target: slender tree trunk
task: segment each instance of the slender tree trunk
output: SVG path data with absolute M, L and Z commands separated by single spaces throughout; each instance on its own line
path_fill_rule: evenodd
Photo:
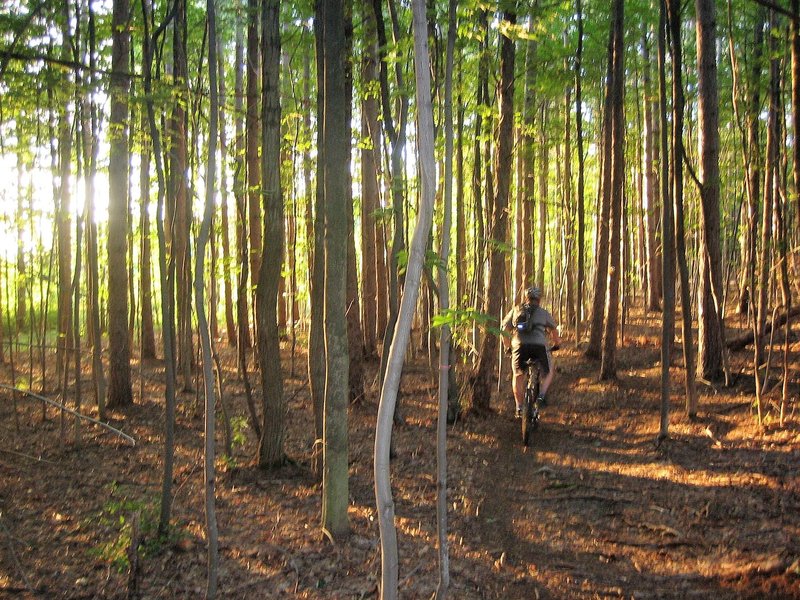
M 609 222 L 611 210 L 612 170 L 612 125 L 613 103 L 612 96 L 614 45 L 614 32 L 612 27 L 608 42 L 607 70 L 603 111 L 602 140 L 603 155 L 602 160 L 600 188 L 600 212 L 598 218 L 596 248 L 607 248 L 609 243 Z M 602 353 L 603 317 L 606 309 L 605 305 L 608 280 L 608 256 L 599 251 L 595 259 L 594 293 L 592 302 L 590 328 L 590 337 L 586 351 L 586 356 L 592 358 L 600 358 Z
M 440 333 L 439 360 L 437 434 L 436 438 L 437 458 L 437 534 L 439 578 L 435 596 L 435 600 L 444 600 L 447 596 L 450 581 L 449 564 L 449 553 L 447 533 L 447 426 L 450 401 L 450 386 L 452 363 L 450 356 L 451 333 L 448 324 L 443 324 Z M 444 94 L 445 113 L 444 118 L 445 153 L 444 160 L 444 200 L 441 245 L 440 249 L 438 275 L 439 307 L 441 313 L 446 313 L 450 307 L 450 286 L 446 267 L 449 263 L 451 228 L 452 224 L 453 144 L 453 116 L 452 103 L 453 71 L 457 25 L 457 0 L 449 0 L 448 9 L 448 30 L 446 52 Z M 433 162 L 432 146 L 428 157 L 420 151 L 422 161 Z
M 141 232 L 140 282 L 141 306 L 141 359 L 152 359 L 156 357 L 156 349 L 152 301 L 152 259 L 150 231 L 150 161 L 152 149 L 149 141 L 145 139 L 142 143 L 140 166 L 140 203 L 141 220 L 140 224 Z M 143 110 L 141 122 L 143 132 L 147 127 L 147 115 Z
M 663 242 L 661 275 L 663 292 L 661 346 L 661 396 L 659 440 L 668 437 L 670 396 L 671 394 L 670 369 L 674 335 L 675 313 L 675 265 L 674 220 L 672 204 L 669 189 L 669 160 L 667 107 L 666 68 L 666 35 L 667 21 L 665 0 L 660 1 L 658 39 L 659 106 L 658 117 L 660 121 L 659 134 L 660 153 L 662 158 L 660 175 L 661 193 L 661 238 Z
M 506 241 L 508 214 L 507 210 L 509 197 L 513 151 L 513 112 L 515 48 L 513 39 L 501 34 L 501 77 L 498 87 L 500 110 L 500 119 L 497 134 L 497 152 L 496 187 L 492 225 L 491 239 L 500 242 Z M 498 343 L 498 338 L 494 335 L 486 335 L 481 345 L 479 361 L 473 378 L 470 402 L 470 409 L 479 413 L 488 411 L 490 407 L 492 380 L 496 372 Z M 498 324 L 504 295 L 505 263 L 506 256 L 496 243 L 490 253 L 489 285 L 484 310 L 496 324 Z M 515 2 L 511 8 L 503 13 L 503 20 L 513 27 L 516 23 Z
M 760 371 L 765 362 L 764 343 L 767 315 L 769 311 L 769 300 L 768 296 L 770 285 L 773 280 L 771 265 L 773 247 L 773 214 L 779 167 L 780 143 L 780 60 L 777 54 L 777 43 L 774 35 L 777 28 L 777 18 L 773 10 L 770 11 L 768 34 L 768 54 L 772 57 L 770 61 L 769 108 L 768 114 L 762 219 L 760 256 L 758 262 L 758 289 L 754 351 L 754 371 L 756 387 L 756 397 L 759 425 L 763 418 L 763 404 L 762 400 L 763 388 L 766 381 L 762 381 Z
M 264 224 L 262 218 L 261 193 L 261 177 L 259 157 L 259 138 L 260 134 L 258 101 L 260 68 L 258 20 L 259 14 L 259 0 L 248 0 L 246 76 L 246 114 L 245 118 L 246 138 L 246 159 L 248 210 L 248 227 L 249 267 L 252 283 L 248 293 L 248 300 L 254 294 L 260 271 L 260 263 L 263 245 L 262 241 Z
M 216 155 L 218 128 L 219 105 L 217 81 L 217 52 L 215 0 L 207 0 L 208 48 L 208 59 L 210 96 L 209 134 L 204 214 L 197 242 L 194 287 L 197 316 L 202 352 L 203 376 L 205 392 L 204 467 L 205 506 L 207 549 L 207 568 L 206 599 L 212 600 L 216 597 L 219 573 L 218 527 L 216 515 L 215 482 L 215 462 L 216 396 L 214 375 L 212 370 L 213 360 L 209 327 L 206 317 L 204 294 L 204 273 L 205 249 L 210 235 L 215 195 Z
M 650 53 L 648 38 L 646 32 L 642 44 L 644 103 L 644 183 L 643 207 L 645 212 L 645 228 L 643 237 L 645 242 L 645 249 L 644 262 L 646 266 L 646 298 L 645 305 L 648 311 L 656 311 L 660 310 L 661 286 L 662 281 L 661 272 L 661 266 L 658 254 L 657 226 L 659 207 L 657 201 L 657 193 L 658 179 L 655 172 L 654 159 L 656 152 L 656 122 L 657 116 L 653 112 L 653 92 L 651 84 Z
M 523 42 L 527 48 L 525 59 L 525 82 L 523 108 L 523 138 L 519 150 L 523 163 L 522 178 L 518 185 L 523 189 L 523 208 L 521 218 L 523 226 L 523 237 L 524 241 L 523 250 L 523 279 L 526 285 L 534 283 L 534 242 L 533 227 L 534 221 L 533 212 L 536 193 L 535 188 L 535 146 L 534 131 L 536 108 L 536 68 L 537 42 L 533 40 L 527 40 Z M 532 18 L 529 24 L 529 32 L 533 33 L 536 21 Z
M 224 289 L 224 300 L 226 335 L 230 346 L 235 347 L 237 343 L 236 323 L 234 317 L 231 262 L 232 261 L 230 239 L 228 179 L 227 165 L 229 154 L 227 139 L 226 117 L 225 108 L 227 98 L 224 74 L 225 70 L 225 57 L 222 51 L 222 45 L 219 41 L 217 51 L 218 59 L 219 105 L 220 106 L 219 117 L 220 126 L 219 131 L 220 154 L 222 158 L 221 167 L 221 185 L 220 220 L 222 248 L 222 274 Z
M 582 0 L 576 0 L 576 12 L 578 24 L 578 37 L 575 66 L 575 87 L 576 139 L 578 158 L 577 205 L 577 273 L 576 296 L 576 324 L 575 343 L 578 348 L 581 338 L 581 328 L 583 320 L 583 304 L 585 268 L 585 167 L 583 138 L 582 89 L 583 25 Z
M 540 289 L 544 290 L 545 270 L 545 257 L 547 241 L 547 227 L 548 213 L 547 208 L 549 161 L 549 150 L 546 130 L 547 124 L 547 107 L 545 102 L 542 106 L 539 133 L 539 176 L 538 181 L 539 185 L 538 210 L 539 208 L 537 239 L 538 244 L 535 274 L 535 283 Z M 555 288 L 553 289 L 551 298 L 556 299 Z
M 258 465 L 264 469 L 281 465 L 284 461 L 285 413 L 278 324 L 278 289 L 281 278 L 284 248 L 284 214 L 280 172 L 281 115 L 280 96 L 280 70 L 281 64 L 279 11 L 279 0 L 266 0 L 261 17 L 262 31 L 261 47 L 262 65 L 262 102 L 261 107 L 262 143 L 261 168 L 263 179 L 264 212 L 266 219 L 256 294 L 258 355 L 260 366 L 262 397 L 262 429 L 258 452 Z
M 128 169 L 129 159 L 128 136 L 128 110 L 130 33 L 128 27 L 130 13 L 128 0 L 115 0 L 112 21 L 113 54 L 112 59 L 112 74 L 109 92 L 111 98 L 109 176 L 109 212 L 108 235 L 109 295 L 108 301 L 109 319 L 109 374 L 108 407 L 124 407 L 133 403 L 130 363 L 130 339 L 128 327 L 128 271 L 126 263 L 128 252 L 127 244 L 128 216 Z
M 325 195 L 324 278 L 324 307 L 326 371 L 323 451 L 322 528 L 335 537 L 346 535 L 349 530 L 347 508 L 349 503 L 347 414 L 349 369 L 346 312 L 347 289 L 346 277 L 342 277 L 342 270 L 347 268 L 347 202 L 350 197 L 348 156 L 350 152 L 349 108 L 345 60 L 346 56 L 345 11 L 343 0 L 332 0 L 324 4 L 322 24 L 324 110 L 323 115 L 324 191 Z
M 405 290 L 399 312 L 397 331 L 392 341 L 385 379 L 382 386 L 375 437 L 374 460 L 375 494 L 381 537 L 382 570 L 380 592 L 380 600 L 396 600 L 398 596 L 398 561 L 397 538 L 394 520 L 394 506 L 391 490 L 389 456 L 392 423 L 405 353 L 408 345 L 412 320 L 417 301 L 424 262 L 432 221 L 436 183 L 433 133 L 434 129 L 427 41 L 427 29 L 424 0 L 415 0 L 412 6 L 413 15 L 414 48 L 419 131 L 419 140 L 422 195 L 418 219 L 414 232 L 409 255 Z
M 791 120 L 792 134 L 794 139 L 792 160 L 795 197 L 797 205 L 795 211 L 797 219 L 797 231 L 800 232 L 800 143 L 796 143 L 800 138 L 800 0 L 791 0 L 791 10 L 794 16 L 791 23 L 791 96 L 792 116 Z
M 691 418 L 697 411 L 697 397 L 695 385 L 694 356 L 689 275 L 686 256 L 683 196 L 683 162 L 684 150 L 683 141 L 684 111 L 685 103 L 682 74 L 681 13 L 679 0 L 667 0 L 669 19 L 671 52 L 672 56 L 672 102 L 673 106 L 671 159 L 672 177 L 672 197 L 674 205 L 676 261 L 679 269 L 680 277 L 683 349 L 685 368 L 686 412 Z
M 377 225 L 375 215 L 380 203 L 379 194 L 378 172 L 380 160 L 380 147 L 379 102 L 375 94 L 367 93 L 362 96 L 361 136 L 363 140 L 370 140 L 361 148 L 362 204 L 362 224 L 361 228 L 363 297 L 363 325 L 364 345 L 366 357 L 372 357 L 376 354 L 377 338 L 378 279 L 377 274 Z M 369 90 L 378 85 L 378 50 L 375 17 L 370 0 L 364 0 L 362 4 L 364 24 L 364 53 L 362 59 L 362 79 L 365 89 Z
M 620 264 L 625 166 L 624 158 L 625 128 L 623 111 L 624 63 L 624 0 L 614 0 L 612 11 L 612 26 L 613 48 L 612 81 L 610 85 L 610 94 L 613 107 L 611 121 L 609 125 L 612 129 L 612 154 L 611 211 L 608 260 L 608 285 L 600 376 L 601 381 L 616 378 L 616 351 L 619 322 L 619 292 L 622 273 Z
M 189 242 L 191 218 L 191 207 L 187 177 L 188 161 L 187 116 L 188 72 L 186 52 L 186 0 L 176 0 L 173 34 L 173 77 L 176 88 L 176 100 L 171 119 L 170 171 L 171 185 L 171 213 L 170 217 L 172 236 L 171 245 L 175 253 L 177 304 L 177 345 L 178 363 L 184 391 L 193 391 L 193 369 L 194 357 L 191 315 L 192 282 L 190 261 L 191 257 Z
M 695 0 L 697 20 L 698 108 L 699 146 L 702 218 L 703 226 L 701 232 L 700 285 L 698 309 L 698 346 L 697 375 L 708 380 L 718 379 L 723 370 L 725 343 L 723 313 L 722 258 L 720 240 L 719 107 L 716 56 L 716 11 L 715 0 Z
M 762 160 L 760 136 L 761 86 L 761 77 L 764 29 L 765 23 L 765 9 L 758 7 L 752 45 L 753 51 L 750 61 L 750 70 L 748 78 L 747 138 L 746 148 L 747 188 L 747 227 L 745 232 L 738 309 L 741 314 L 748 314 L 754 290 L 750 288 L 755 278 L 755 267 L 757 263 L 758 219 L 758 206 L 761 196 Z

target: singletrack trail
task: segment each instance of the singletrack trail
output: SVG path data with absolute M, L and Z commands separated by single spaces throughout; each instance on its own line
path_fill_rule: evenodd
M 489 418 L 495 443 L 485 445 L 478 486 L 483 494 L 472 532 L 489 547 L 497 576 L 483 585 L 483 598 L 800 598 L 800 580 L 786 570 L 800 554 L 797 451 L 769 450 L 749 436 L 750 424 L 729 416 L 730 397 L 707 408 L 710 413 L 695 423 L 688 423 L 676 405 L 671 412 L 671 438 L 657 449 L 659 395 L 657 367 L 653 348 L 629 356 L 635 366 L 611 383 L 599 383 L 596 378 L 597 365 L 572 350 L 555 356 L 559 370 L 530 449 L 521 447 L 519 422 L 513 419 L 509 384 L 493 403 L 499 414 Z M 675 397 L 680 397 L 680 380 L 673 374 Z M 789 475 L 793 456 L 794 480 Z

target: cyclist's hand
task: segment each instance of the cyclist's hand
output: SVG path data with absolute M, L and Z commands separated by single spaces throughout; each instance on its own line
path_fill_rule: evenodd
M 556 351 L 560 349 L 560 344 L 556 344 L 551 347 L 551 352 L 554 351 Z
M 505 354 L 510 356 L 512 353 L 512 349 L 509 345 L 509 347 L 504 348 L 504 352 Z

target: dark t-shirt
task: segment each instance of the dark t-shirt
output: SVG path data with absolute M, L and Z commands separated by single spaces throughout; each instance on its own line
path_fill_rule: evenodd
M 546 329 L 556 329 L 557 326 L 551 314 L 545 309 L 540 306 L 532 310 L 530 316 L 533 322 L 532 330 L 528 332 L 521 332 L 517 330 L 516 325 L 518 318 L 526 309 L 524 305 L 517 305 L 509 311 L 503 320 L 502 325 L 503 329 L 513 329 L 514 333 L 512 340 L 512 347 L 517 347 L 523 344 L 535 344 L 545 346 L 547 341 L 546 334 Z

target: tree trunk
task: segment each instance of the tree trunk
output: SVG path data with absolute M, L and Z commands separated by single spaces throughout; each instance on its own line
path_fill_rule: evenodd
M 661 344 L 661 391 L 659 439 L 665 439 L 668 435 L 670 395 L 670 369 L 674 335 L 675 311 L 675 265 L 674 220 L 672 204 L 669 192 L 669 160 L 667 107 L 666 68 L 666 35 L 667 21 L 665 1 L 660 2 L 658 38 L 659 106 L 658 116 L 659 120 L 659 138 L 661 161 L 660 181 L 661 187 L 661 238 L 663 242 L 661 261 L 662 289 L 663 294 Z
M 349 368 L 346 314 L 347 284 L 342 272 L 347 266 L 348 254 L 347 249 L 348 225 L 347 212 L 349 172 L 350 137 L 346 67 L 345 13 L 343 0 L 332 0 L 324 3 L 322 24 L 324 110 L 322 122 L 323 132 L 325 216 L 324 257 L 324 312 L 326 369 L 323 450 L 322 528 L 335 537 L 344 536 L 349 532 L 347 509 L 349 502 L 347 417 Z
M 762 424 L 763 414 L 762 398 L 763 386 L 760 370 L 765 361 L 764 346 L 764 335 L 769 307 L 768 292 L 773 279 L 771 265 L 773 247 L 773 212 L 778 176 L 781 137 L 780 132 L 780 60 L 777 55 L 775 32 L 777 25 L 775 11 L 770 11 L 768 34 L 768 54 L 772 57 L 770 61 L 770 88 L 766 148 L 766 158 L 764 178 L 764 193 L 762 217 L 762 233 L 760 253 L 758 263 L 758 291 L 755 333 L 754 370 L 756 389 L 756 398 L 759 424 Z
M 252 293 L 254 294 L 260 271 L 260 263 L 263 247 L 262 237 L 264 224 L 262 219 L 261 192 L 261 176 L 259 158 L 259 138 L 260 134 L 258 105 L 260 66 L 258 21 L 259 9 L 259 0 L 248 0 L 246 79 L 246 114 L 245 118 L 246 138 L 246 150 L 245 159 L 247 176 L 249 268 L 251 276 L 251 286 L 248 290 L 248 303 Z
M 614 49 L 613 53 L 612 80 L 610 86 L 610 94 L 613 107 L 610 125 L 612 129 L 612 151 L 611 214 L 609 238 L 608 267 L 608 290 L 603 337 L 603 346 L 600 375 L 601 381 L 616 378 L 616 351 L 619 320 L 619 293 L 622 274 L 620 261 L 621 257 L 621 245 L 625 167 L 624 157 L 625 127 L 623 111 L 624 63 L 624 0 L 614 0 L 612 11 L 612 33 Z
M 262 28 L 261 50 L 262 62 L 262 100 L 261 109 L 262 143 L 261 168 L 263 179 L 264 212 L 266 219 L 256 294 L 258 355 L 260 366 L 262 397 L 262 429 L 258 452 L 258 465 L 263 468 L 273 468 L 284 463 L 285 411 L 278 325 L 278 291 L 282 270 L 284 247 L 284 214 L 280 172 L 281 161 L 280 156 L 281 131 L 280 80 L 281 55 L 280 48 L 279 0 L 267 0 L 263 8 L 261 20 Z
M 536 66 L 537 42 L 532 39 L 523 42 L 527 48 L 525 59 L 525 82 L 523 108 L 523 138 L 519 150 L 523 162 L 522 177 L 518 185 L 523 189 L 523 208 L 521 216 L 523 227 L 523 278 L 526 285 L 531 285 L 534 281 L 534 240 L 533 229 L 534 219 L 533 212 L 536 193 L 535 188 L 535 146 L 534 131 L 536 108 Z M 535 19 L 531 19 L 528 30 L 532 34 L 535 27 Z
M 684 110 L 685 102 L 682 75 L 681 12 L 679 0 L 666 0 L 669 14 L 670 39 L 672 59 L 672 102 L 673 106 L 672 127 L 672 141 L 670 161 L 672 169 L 672 194 L 675 224 L 674 230 L 676 259 L 680 275 L 683 351 L 685 371 L 686 411 L 691 418 L 697 411 L 697 399 L 695 383 L 693 336 L 689 276 L 686 256 L 683 196 L 683 161 L 684 149 L 683 142 Z
M 188 143 L 186 130 L 187 82 L 188 72 L 186 52 L 186 0 L 176 0 L 173 35 L 173 77 L 176 88 L 176 99 L 171 120 L 170 172 L 171 184 L 171 211 L 170 220 L 174 234 L 171 245 L 175 254 L 177 303 L 177 345 L 179 369 L 182 377 L 182 384 L 185 391 L 193 390 L 193 371 L 194 357 L 191 315 L 192 281 L 190 263 L 191 257 L 189 243 L 191 216 L 191 205 L 186 174 L 188 167 Z
M 578 156 L 577 205 L 577 267 L 576 290 L 576 322 L 575 343 L 578 348 L 581 338 L 581 329 L 583 318 L 583 304 L 585 269 L 585 240 L 585 166 L 583 141 L 582 90 L 582 76 L 581 72 L 583 52 L 583 23 L 582 0 L 576 0 L 576 12 L 578 23 L 578 37 L 575 66 L 575 86 L 576 140 Z
M 237 261 L 240 266 L 237 283 L 236 314 L 237 355 L 239 356 L 239 367 L 241 376 L 245 379 L 245 349 L 251 347 L 248 307 L 249 301 L 248 282 L 249 262 L 248 239 L 247 174 L 246 161 L 242 159 L 246 154 L 246 140 L 244 116 L 244 58 L 245 54 L 244 29 L 244 19 L 241 13 L 245 12 L 243 4 L 246 0 L 237 0 L 238 12 L 236 22 L 234 103 L 235 111 L 235 150 L 234 193 L 236 205 L 236 243 Z M 257 421 L 251 424 L 258 428 Z
M 505 254 L 500 246 L 506 240 L 508 215 L 507 211 L 510 188 L 513 151 L 513 113 L 515 49 L 513 39 L 501 34 L 501 77 L 498 87 L 500 110 L 500 119 L 497 134 L 497 153 L 496 188 L 492 224 L 491 239 L 501 243 L 492 245 L 490 256 L 489 284 L 484 311 L 498 325 L 503 300 L 506 295 L 504 290 L 505 268 Z M 479 360 L 473 379 L 470 402 L 470 409 L 479 413 L 489 411 L 493 376 L 496 372 L 498 341 L 497 335 L 486 335 L 480 347 Z M 505 11 L 502 19 L 513 27 L 516 23 L 516 12 Z
M 433 131 L 434 132 L 427 39 L 427 29 L 424 0 L 415 0 L 413 4 L 413 21 L 415 66 L 419 130 L 419 144 L 422 194 L 418 219 L 414 232 L 409 254 L 405 290 L 399 312 L 398 325 L 389 353 L 386 377 L 383 382 L 377 420 L 374 455 L 374 469 L 376 501 L 381 537 L 382 573 L 380 591 L 380 600 L 396 600 L 398 596 L 398 562 L 397 537 L 394 520 L 394 505 L 391 491 L 389 455 L 392 423 L 404 358 L 410 335 L 411 324 L 417 301 L 424 262 L 432 221 L 436 184 Z
M 659 206 L 657 202 L 658 186 L 658 179 L 655 171 L 654 158 L 656 154 L 657 132 L 656 121 L 658 115 L 653 114 L 653 92 L 651 84 L 650 54 L 648 38 L 646 32 L 642 43 L 644 102 L 644 183 L 643 207 L 645 212 L 645 229 L 643 233 L 645 244 L 644 262 L 646 266 L 646 295 L 645 305 L 648 311 L 656 311 L 660 310 L 661 286 L 662 281 L 661 272 L 661 263 L 658 251 L 659 241 L 657 237 L 657 229 Z
M 204 294 L 204 274 L 205 249 L 210 235 L 215 195 L 216 155 L 219 108 L 217 77 L 217 44 L 216 33 L 215 0 L 207 0 L 208 41 L 208 60 L 210 95 L 209 133 L 204 214 L 197 242 L 194 287 L 198 326 L 201 344 L 205 398 L 204 457 L 204 479 L 207 555 L 207 577 L 205 599 L 212 600 L 216 597 L 219 571 L 218 529 L 216 515 L 215 482 L 215 456 L 216 404 L 215 382 L 212 367 L 212 352 L 209 327 L 206 317 Z
M 225 70 L 225 57 L 222 51 L 222 44 L 218 41 L 217 52 L 218 56 L 219 110 L 219 134 L 220 152 L 222 159 L 220 172 L 221 176 L 221 187 L 220 217 L 222 252 L 222 276 L 224 288 L 224 303 L 226 331 L 229 346 L 235 347 L 237 342 L 236 322 L 234 318 L 232 284 L 230 230 L 228 206 L 229 202 L 227 165 L 229 152 L 227 136 L 225 105 L 227 99 L 224 74 Z
M 84 96 L 84 111 L 88 111 L 88 124 L 83 129 L 88 167 L 88 175 L 86 185 L 85 217 L 86 221 L 87 286 L 88 338 L 92 346 L 92 373 L 99 418 L 103 420 L 107 418 L 106 411 L 106 383 L 102 359 L 102 334 L 100 325 L 98 248 L 97 241 L 97 224 L 91 216 L 94 214 L 95 182 L 99 144 L 95 143 L 97 126 L 97 107 L 90 97 Z M 90 88 L 96 90 L 95 70 L 96 64 L 96 35 L 94 11 L 90 3 L 88 7 L 90 58 Z
M 369 142 L 363 144 L 361 151 L 362 207 L 361 243 L 362 247 L 363 327 L 365 357 L 375 356 L 377 347 L 377 317 L 378 295 L 377 260 L 378 251 L 376 233 L 377 225 L 375 215 L 380 203 L 379 195 L 378 171 L 380 163 L 380 142 L 379 107 L 378 98 L 372 93 L 367 93 L 362 96 L 361 138 Z M 377 70 L 379 61 L 375 17 L 370 1 L 366 0 L 362 3 L 364 26 L 364 51 L 362 59 L 362 81 L 366 90 L 374 89 L 378 84 Z
M 698 175 L 702 185 L 701 190 L 702 222 L 700 270 L 700 284 L 698 308 L 698 338 L 697 375 L 707 380 L 717 380 L 723 370 L 724 334 L 723 310 L 722 261 L 720 237 L 719 109 L 716 56 L 716 13 L 715 0 L 695 0 L 697 22 L 698 107 L 699 147 L 700 168 Z
M 609 39 L 607 57 L 607 69 L 603 113 L 602 138 L 601 195 L 599 200 L 600 208 L 597 225 L 596 248 L 607 248 L 609 243 L 609 223 L 611 208 L 612 158 L 612 118 L 613 110 L 612 97 L 614 42 L 614 31 L 612 27 Z M 600 358 L 602 351 L 603 319 L 605 311 L 608 271 L 608 257 L 600 251 L 595 258 L 596 264 L 590 326 L 590 337 L 585 355 L 591 358 Z
M 791 98 L 792 116 L 791 120 L 792 134 L 794 140 L 792 156 L 794 187 L 797 206 L 795 211 L 797 219 L 797 229 L 800 233 L 800 143 L 796 143 L 800 138 L 800 0 L 791 0 L 791 10 L 794 16 L 791 23 Z
M 108 300 L 109 330 L 109 371 L 108 408 L 124 407 L 133 404 L 130 363 L 130 340 L 128 326 L 128 271 L 126 263 L 128 252 L 127 244 L 128 216 L 128 168 L 129 160 L 128 135 L 128 109 L 130 36 L 128 25 L 130 13 L 128 0 L 114 0 L 112 23 L 112 74 L 109 93 L 111 99 L 109 177 L 108 269 L 109 273 L 109 296 Z
M 141 327 L 141 359 L 152 359 L 156 357 L 156 349 L 152 301 L 152 259 L 150 229 L 150 161 L 152 149 L 150 141 L 145 138 L 142 142 L 140 169 L 141 256 L 140 261 Z M 146 111 L 142 111 L 142 130 L 146 132 L 147 122 Z

